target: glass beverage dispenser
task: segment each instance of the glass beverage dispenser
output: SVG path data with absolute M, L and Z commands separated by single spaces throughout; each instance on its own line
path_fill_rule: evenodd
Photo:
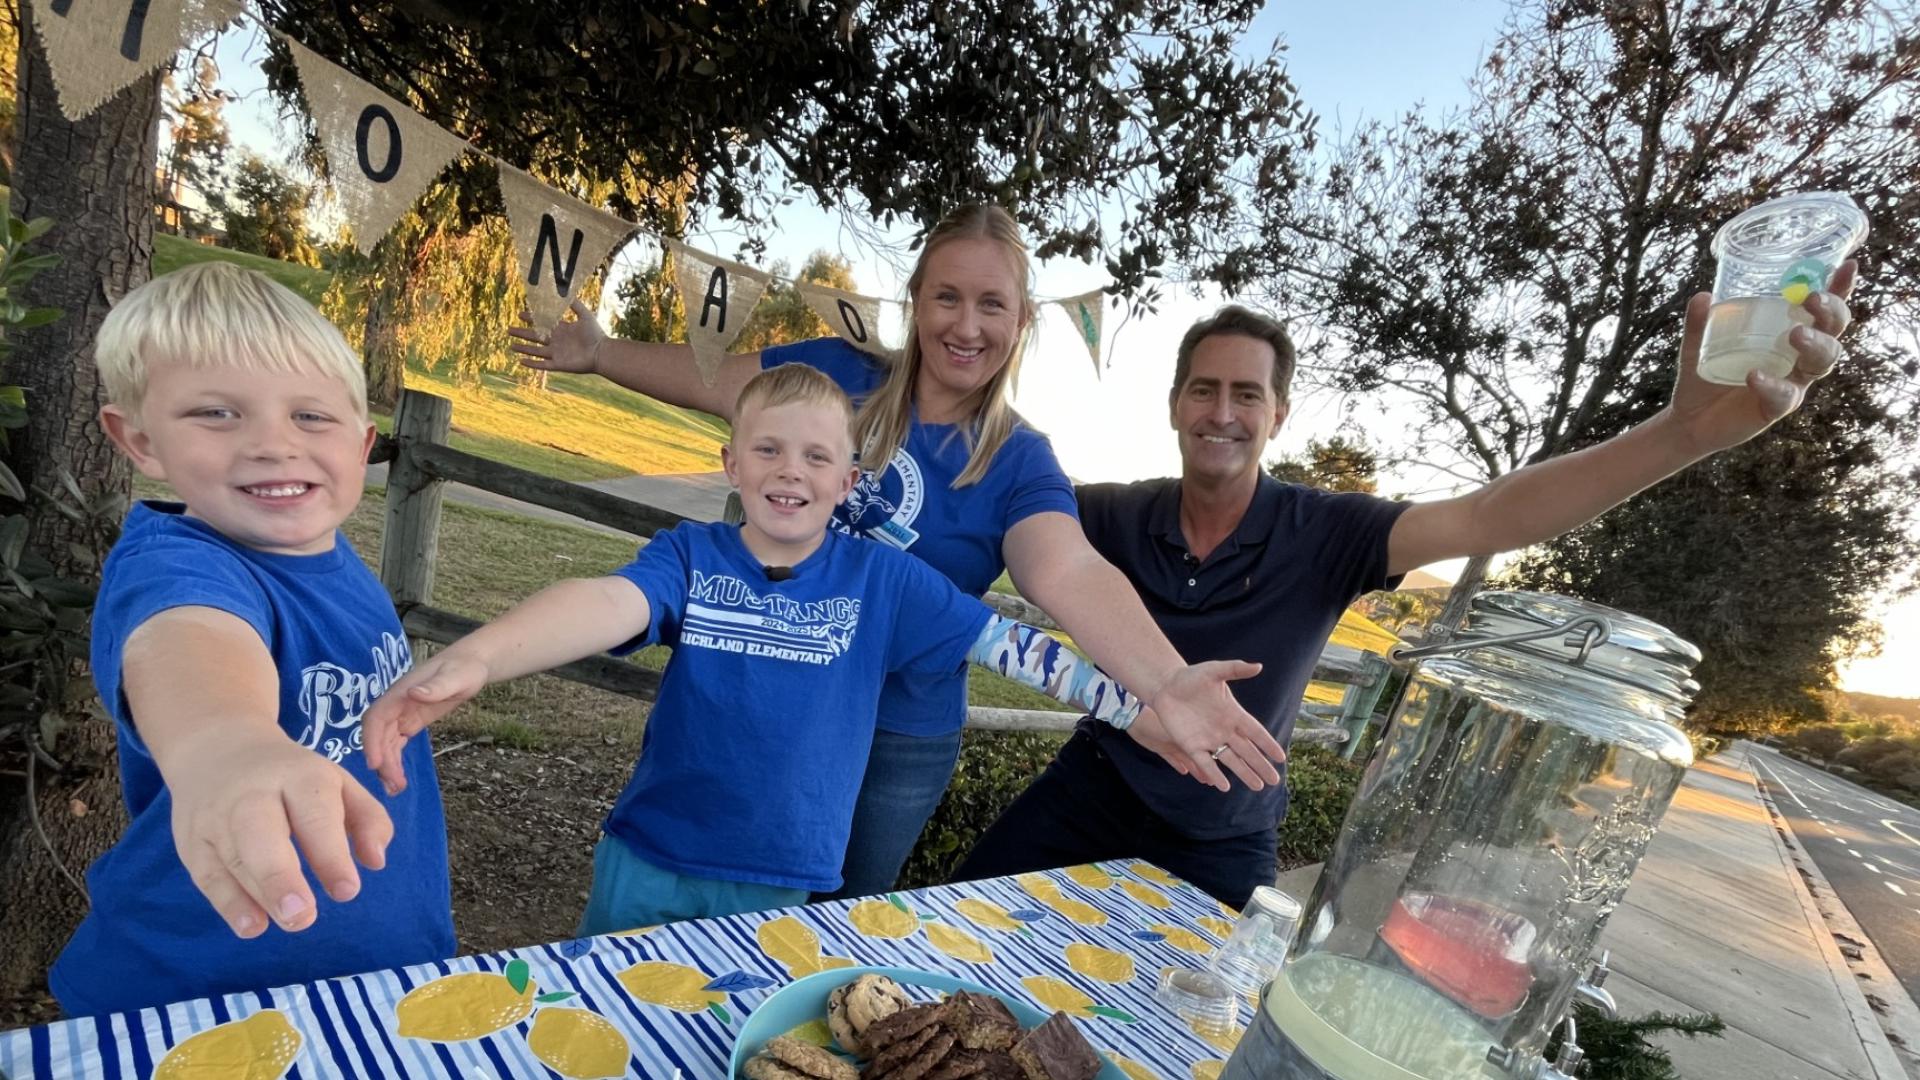
M 1693 646 L 1647 620 L 1568 597 L 1492 591 L 1477 597 L 1462 631 L 1445 643 L 1401 654 L 1418 660 L 1367 768 L 1337 844 L 1305 909 L 1287 965 L 1268 987 L 1221 1080 L 1551 1080 L 1571 1073 L 1580 1056 L 1572 1030 L 1552 1063 L 1544 1058 L 1550 1037 L 1580 997 L 1609 1009 L 1603 964 L 1589 972 L 1593 949 L 1693 757 L 1688 739 L 1674 726 L 1697 687 L 1688 674 L 1701 655 Z

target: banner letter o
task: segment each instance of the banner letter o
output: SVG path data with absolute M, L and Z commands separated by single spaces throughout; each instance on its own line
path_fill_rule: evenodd
M 360 114 L 356 132 L 356 146 L 359 166 L 366 177 L 376 183 L 386 183 L 396 176 L 402 164 L 403 152 L 400 130 L 394 116 L 383 106 L 376 102 L 367 105 Z M 376 120 L 384 122 L 387 132 L 388 152 L 386 161 L 377 169 L 370 160 L 369 136 L 371 127 Z

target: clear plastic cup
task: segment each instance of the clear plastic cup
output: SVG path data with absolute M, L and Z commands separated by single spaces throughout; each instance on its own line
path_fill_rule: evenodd
M 1208 967 L 1241 994 L 1256 994 L 1282 969 L 1303 909 L 1298 900 L 1273 887 L 1259 887 L 1254 890 L 1228 940 L 1211 958 Z
M 1800 305 L 1810 293 L 1826 289 L 1833 271 L 1867 236 L 1868 221 L 1864 212 L 1844 193 L 1810 192 L 1776 198 L 1739 214 L 1720 228 L 1711 247 L 1718 262 L 1712 304 L 1697 370 L 1705 381 L 1726 385 L 1743 385 L 1750 370 L 1760 370 L 1780 377 L 1789 374 L 1797 358 L 1787 338 L 1794 325 L 1810 325 L 1811 317 Z
M 1155 996 L 1158 1001 L 1184 1020 L 1196 1031 L 1204 1035 L 1225 1036 L 1237 1027 L 1239 1000 L 1233 987 L 1211 971 L 1184 968 L 1168 967 L 1162 970 L 1157 982 Z

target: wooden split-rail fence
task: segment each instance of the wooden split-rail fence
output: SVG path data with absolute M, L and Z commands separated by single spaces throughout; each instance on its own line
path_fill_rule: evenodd
M 451 401 L 407 389 L 395 409 L 392 434 L 379 439 L 371 460 L 388 463 L 386 512 L 378 576 L 389 591 L 409 636 L 447 645 L 480 626 L 480 621 L 431 605 L 445 484 L 457 483 L 619 530 L 643 540 L 688 518 L 677 513 L 454 449 L 449 444 Z M 1308 707 L 1296 727 L 1295 740 L 1342 744 L 1351 756 L 1383 693 L 1391 668 L 1383 658 L 1354 649 L 1330 645 L 1324 650 L 1314 679 L 1343 685 L 1347 690 L 1339 707 Z M 573 662 L 550 673 L 604 690 L 652 702 L 658 691 L 661 675 L 633 663 L 602 656 Z M 1069 731 L 1077 721 L 1074 713 L 972 706 L 968 712 L 968 727 L 1002 731 Z M 1050 629 L 1058 628 L 1038 608 L 1017 597 L 990 594 L 984 599 L 1008 616 Z

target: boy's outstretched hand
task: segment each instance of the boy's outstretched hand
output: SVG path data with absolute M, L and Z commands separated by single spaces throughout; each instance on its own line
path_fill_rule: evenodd
M 168 778 L 175 846 L 192 880 L 238 937 L 252 938 L 265 931 L 269 917 L 285 931 L 299 931 L 314 923 L 317 904 L 302 869 L 302 857 L 334 901 L 351 901 L 361 889 L 355 860 L 369 869 L 380 870 L 394 829 L 382 804 L 347 771 L 274 729 L 256 732 L 223 731 L 200 740 Z
M 401 755 L 407 740 L 480 691 L 488 682 L 488 667 L 451 649 L 416 665 L 371 705 L 361 720 L 365 760 L 380 776 L 388 794 L 397 795 L 407 786 Z

